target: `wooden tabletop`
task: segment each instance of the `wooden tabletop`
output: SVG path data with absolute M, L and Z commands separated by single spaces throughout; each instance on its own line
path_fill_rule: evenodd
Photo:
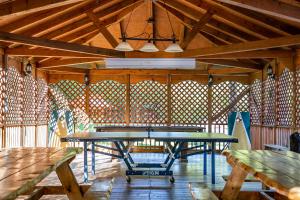
M 14 199 L 19 195 L 25 192 L 30 190 L 38 183 L 58 167 L 66 162 L 68 162 L 73 159 L 78 151 L 78 149 L 74 148 L 14 148 L 10 149 L 4 149 L 0 150 L 0 199 Z
M 222 152 L 227 158 L 228 163 L 234 168 L 239 168 L 239 169 L 251 174 L 255 177 L 261 181 L 266 185 L 275 189 L 278 193 L 287 197 L 290 199 L 300 199 L 300 172 L 299 168 L 300 164 L 300 154 L 295 153 L 290 151 L 281 151 L 259 150 L 254 150 L 250 151 L 246 150 L 239 150 L 237 151 L 230 150 Z M 224 191 L 227 190 L 225 185 Z
M 205 130 L 205 127 L 201 127 L 189 126 L 190 127 L 184 126 L 98 126 L 100 127 L 95 127 L 97 132 L 134 132 L 132 131 L 141 132 L 150 130 L 152 132 L 156 132 L 156 131 L 160 132 L 162 131 L 167 132 L 165 131 L 180 132 L 201 132 Z
M 236 142 L 239 140 L 232 136 L 227 135 L 218 133 L 190 132 L 151 132 L 148 136 L 148 132 L 85 132 L 79 133 L 72 134 L 62 138 L 61 139 L 62 142 L 71 141 L 97 141 L 95 140 L 102 141 L 116 141 L 120 140 L 129 141 L 140 141 L 146 139 L 150 134 L 150 138 L 160 141 L 198 141 L 205 141 L 210 142 L 214 141 L 223 142 Z

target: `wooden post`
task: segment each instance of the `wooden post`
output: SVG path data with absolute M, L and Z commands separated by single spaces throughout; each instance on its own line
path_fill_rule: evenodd
M 168 74 L 167 77 L 167 126 L 170 126 L 171 124 L 171 113 L 172 115 L 171 106 L 171 81 L 172 81 L 171 78 L 171 74 Z
M 3 95 L 2 100 L 1 98 L 2 104 L 3 119 L 2 136 L 2 148 L 6 148 L 6 115 L 5 104 L 7 103 L 6 96 L 7 92 L 6 94 L 7 75 L 5 71 L 4 74 L 3 72 L 4 76 L 2 78 L 4 79 L 3 84 L 4 84 L 2 88 L 5 88 L 5 91 L 2 91 Z M 8 57 L 4 49 L 4 54 L 2 56 L 2 70 L 6 70 L 8 62 Z
M 21 78 L 22 82 L 22 96 L 21 111 L 21 127 L 20 125 L 21 130 L 20 133 L 21 131 L 21 135 L 20 146 L 23 147 L 24 145 L 24 135 L 25 137 L 24 130 L 25 132 L 24 125 L 24 75 L 25 77 L 24 68 L 24 63 L 22 60 L 21 65 L 21 72 L 20 72 L 22 79 Z
M 127 74 L 126 77 L 126 101 L 125 116 L 125 122 L 128 127 L 130 124 L 130 74 Z
M 90 75 L 90 70 L 87 75 L 88 77 L 89 82 L 85 87 L 85 112 L 90 119 L 89 101 L 90 95 L 90 83 L 91 85 L 90 80 L 91 80 Z M 75 129 L 74 130 L 75 132 Z
M 260 122 L 259 134 L 260 138 L 260 149 L 263 149 L 262 140 L 262 131 L 263 127 L 264 115 L 264 68 L 262 69 L 261 78 L 261 108 L 260 113 L 261 111 Z
M 208 132 L 212 132 L 212 117 L 213 115 L 212 110 L 213 112 L 212 107 L 212 85 L 210 88 L 208 85 Z
M 293 95 L 292 112 L 292 125 L 293 123 L 292 129 L 292 133 L 296 131 L 297 131 L 297 95 L 299 95 L 298 89 L 297 86 L 297 61 L 296 63 L 297 57 L 299 60 L 299 55 L 297 50 L 293 59 Z
M 277 131 L 278 121 L 278 96 L 279 88 L 278 90 L 279 82 L 278 84 L 279 80 L 279 76 L 278 63 L 276 58 L 275 63 L 275 69 L 274 73 L 275 77 L 274 76 L 275 80 L 275 105 L 274 103 L 275 109 L 275 123 L 273 129 L 274 140 L 274 144 L 277 144 L 276 129 Z
M 38 106 L 37 95 L 38 91 L 37 84 L 37 68 L 35 65 L 34 69 L 35 73 L 34 74 L 34 78 L 36 82 L 36 86 L 35 97 L 35 147 L 37 147 L 37 134 L 38 136 L 37 132 L 38 134 L 37 129 L 38 128 L 37 121 L 37 116 L 38 118 L 37 114 Z

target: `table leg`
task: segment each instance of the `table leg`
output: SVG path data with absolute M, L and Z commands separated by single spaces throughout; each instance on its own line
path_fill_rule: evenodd
M 206 175 L 207 175 L 207 145 L 205 141 L 204 143 L 204 147 L 203 162 L 203 174 Z
M 69 163 L 68 161 L 56 168 L 56 171 L 57 175 L 61 182 L 65 192 L 70 200 L 83 200 L 83 195 L 81 191 L 78 183 L 69 165 Z
M 95 142 L 92 142 L 92 174 L 95 175 Z
M 227 181 L 221 194 L 221 199 L 224 200 L 233 200 L 237 199 L 241 188 L 244 181 L 247 176 L 248 173 L 241 168 L 237 165 L 236 164 L 233 168 L 231 173 Z
M 212 142 L 211 149 L 211 178 L 212 180 L 211 179 L 212 184 L 215 184 L 215 142 Z
M 85 183 L 88 182 L 88 170 L 87 155 L 87 143 L 85 140 L 84 145 L 84 181 Z

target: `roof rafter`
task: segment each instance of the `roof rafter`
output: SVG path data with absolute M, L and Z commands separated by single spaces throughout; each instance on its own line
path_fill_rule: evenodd
M 299 12 L 300 14 L 300 8 L 295 6 L 290 5 L 285 3 L 272 0 L 263 0 L 265 1 L 257 0 L 217 0 L 219 1 L 234 5 L 252 10 L 266 14 L 276 17 L 292 21 L 299 23 L 300 21 L 300 17 Z
M 105 26 L 105 24 L 100 20 L 98 18 L 91 10 L 90 12 L 86 12 L 87 15 L 93 23 L 94 25 L 95 26 L 96 26 L 99 31 L 105 38 L 110 44 L 114 49 L 118 44 L 117 40 L 114 37 L 108 30 Z
M 57 1 L 49 0 L 25 0 L 27 1 L 21 0 L 16 0 L 14 1 L 9 1 L 9 2 L 5 4 L 1 4 L 0 13 L 0 18 L 6 17 L 7 16 L 18 15 L 35 12 L 47 9 L 52 8 L 58 7 L 64 5 L 71 4 L 71 3 L 83 1 L 84 0 L 55 0 Z
M 231 60 L 213 59 L 205 59 L 199 58 L 201 59 L 197 59 L 198 62 L 203 63 L 216 65 L 225 66 L 229 66 L 242 68 L 251 69 L 261 70 L 263 67 L 263 66 L 256 64 L 243 62 L 239 61 Z
M 208 10 L 201 18 L 201 19 L 194 24 L 192 28 L 187 34 L 184 39 L 185 40 L 181 43 L 181 47 L 184 49 L 186 49 L 186 48 L 189 44 L 194 38 L 199 31 L 204 28 L 205 24 L 210 20 L 214 13 L 210 10 Z

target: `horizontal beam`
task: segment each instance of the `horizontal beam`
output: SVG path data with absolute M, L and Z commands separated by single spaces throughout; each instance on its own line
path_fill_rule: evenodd
M 300 44 L 300 34 L 297 35 L 287 36 L 269 39 L 254 41 L 247 42 L 235 44 L 226 45 L 215 47 L 202 48 L 190 50 L 186 50 L 186 51 L 182 53 L 178 53 L 178 57 L 195 57 L 212 55 L 216 55 L 232 53 L 251 51 L 272 48 L 291 46 Z
M 199 57 L 197 58 L 204 59 L 255 59 L 274 58 L 286 58 L 291 57 L 293 56 L 293 52 L 289 50 L 254 50 L 256 51 L 239 52 L 235 53 L 231 53 L 218 55 L 204 56 Z
M 243 62 L 239 61 L 230 60 L 214 59 L 197 59 L 198 62 L 203 63 L 217 65 L 223 66 L 227 66 L 243 68 L 252 69 L 260 70 L 264 67 L 256 64 Z
M 73 58 L 98 58 L 102 56 L 100 56 L 94 55 L 76 52 L 65 51 L 52 49 L 41 49 L 43 48 L 37 49 L 30 49 L 26 47 L 18 47 L 14 48 L 11 48 L 6 50 L 6 52 L 8 55 L 17 56 L 22 56 L 41 57 L 54 57 Z
M 16 34 L 4 32 L 0 31 L 0 41 L 6 41 L 18 43 L 28 45 L 47 48 L 63 50 L 74 52 L 86 53 L 87 54 L 98 55 L 112 57 L 123 57 L 124 53 L 110 49 L 94 47 L 77 44 L 59 41 L 55 40 L 51 40 L 47 39 L 34 37 L 24 36 Z
M 57 67 L 55 68 L 38 68 L 38 70 L 48 71 L 55 72 L 59 72 L 71 74 L 84 74 L 88 73 L 89 70 L 87 69 L 83 69 L 71 67 Z
M 256 72 L 258 71 L 254 69 L 238 68 L 233 68 L 235 67 L 230 68 L 226 67 L 228 68 L 213 69 L 209 69 L 208 72 L 210 74 L 242 74 Z
M 60 59 L 62 60 L 57 59 L 53 59 L 47 60 L 43 62 L 39 63 L 38 68 L 54 68 L 62 66 L 72 65 L 76 65 L 86 63 L 90 63 L 104 60 L 101 58 L 72 58 L 70 59 Z
M 56 1 L 50 0 L 15 0 L 13 1 L 9 1 L 6 3 L 2 3 L 0 7 L 0 18 L 1 18 L 14 15 L 21 15 L 25 14 L 39 11 L 57 7 L 69 4 L 79 2 L 84 0 L 54 0 Z

